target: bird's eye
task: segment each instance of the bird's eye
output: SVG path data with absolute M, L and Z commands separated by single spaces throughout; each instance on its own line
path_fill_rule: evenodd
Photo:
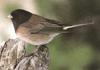
M 12 19 L 13 17 L 14 16 L 8 15 L 8 18 Z

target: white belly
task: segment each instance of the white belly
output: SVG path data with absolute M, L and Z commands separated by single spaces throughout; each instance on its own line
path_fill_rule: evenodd
M 17 37 L 22 40 L 28 43 L 35 45 L 41 45 L 46 44 L 52 41 L 55 36 L 59 35 L 59 33 L 45 34 L 34 34 L 28 35 L 30 34 L 25 34 L 17 33 Z
M 29 29 L 25 27 L 19 27 L 19 29 L 17 29 L 16 33 L 18 38 L 28 43 L 35 45 L 43 45 L 48 43 L 52 41 L 55 36 L 59 35 L 59 33 L 41 33 L 35 34 L 31 34 Z

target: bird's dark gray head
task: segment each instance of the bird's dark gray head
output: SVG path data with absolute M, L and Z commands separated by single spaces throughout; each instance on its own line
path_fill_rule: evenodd
M 29 12 L 21 9 L 18 9 L 11 12 L 12 19 L 11 17 L 11 19 L 15 28 L 15 31 L 19 26 L 19 25 L 29 20 L 32 15 L 33 14 Z

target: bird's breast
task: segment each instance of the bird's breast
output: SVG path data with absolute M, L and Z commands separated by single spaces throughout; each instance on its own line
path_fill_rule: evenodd
M 24 27 L 19 27 L 16 32 L 18 38 L 28 43 L 35 45 L 41 45 L 46 44 L 53 40 L 54 37 L 58 35 L 58 33 L 41 33 L 31 34 L 29 30 L 30 29 L 28 29 Z

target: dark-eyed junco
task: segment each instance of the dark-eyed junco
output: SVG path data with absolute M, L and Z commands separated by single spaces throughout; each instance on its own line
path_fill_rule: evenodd
M 66 25 L 54 20 L 48 19 L 41 16 L 36 15 L 29 12 L 25 10 L 19 9 L 12 11 L 9 17 L 10 17 L 13 23 L 15 30 L 16 34 L 18 37 L 20 39 L 34 45 L 43 45 L 48 43 L 53 40 L 54 37 L 62 33 L 67 33 L 68 31 L 68 29 L 77 27 L 86 25 L 91 24 L 93 23 L 76 24 L 78 25 L 66 26 Z

